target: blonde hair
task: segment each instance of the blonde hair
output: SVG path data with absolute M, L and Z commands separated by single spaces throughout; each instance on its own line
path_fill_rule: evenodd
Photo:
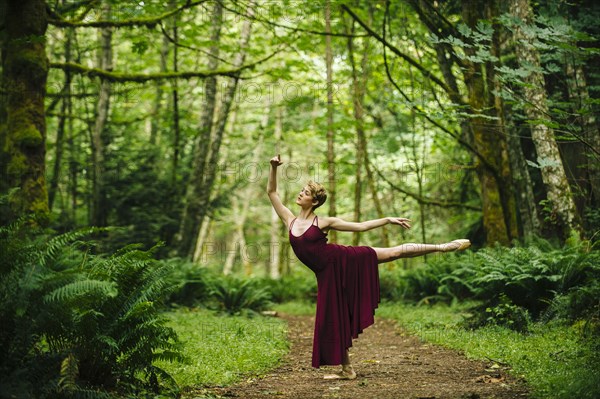
M 319 202 L 315 205 L 314 205 L 312 209 L 313 211 L 319 207 L 325 202 L 327 198 L 327 194 L 325 189 L 320 183 L 312 181 L 307 182 L 307 187 L 310 192 L 311 196 Z

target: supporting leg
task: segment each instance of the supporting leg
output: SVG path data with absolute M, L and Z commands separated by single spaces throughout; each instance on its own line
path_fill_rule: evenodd
M 351 380 L 356 378 L 357 376 L 353 368 L 349 358 L 349 352 L 350 351 L 346 350 L 343 356 L 342 361 L 342 371 L 339 373 L 325 375 L 323 379 L 338 379 Z

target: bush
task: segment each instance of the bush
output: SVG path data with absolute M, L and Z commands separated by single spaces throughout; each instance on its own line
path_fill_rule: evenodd
M 167 277 L 168 284 L 173 287 L 165 299 L 167 303 L 188 306 L 196 306 L 201 304 L 205 304 L 211 299 L 211 292 L 215 279 L 218 278 L 216 274 L 206 267 L 202 267 L 195 263 L 178 258 L 161 261 L 172 271 Z
M 141 389 L 158 390 L 162 383 L 171 383 L 170 375 L 151 364 L 157 358 L 168 360 L 179 358 L 176 335 L 172 329 L 165 326 L 166 320 L 159 314 L 160 304 L 157 299 L 164 295 L 167 289 L 164 278 L 169 272 L 168 267 L 152 260 L 152 251 L 142 251 L 132 246 L 106 257 L 90 254 L 89 245 L 78 240 L 97 232 L 93 229 L 69 233 L 48 239 L 29 231 L 25 222 L 0 229 L 1 252 L 0 293 L 3 305 L 0 311 L 0 354 L 1 396 L 32 397 L 106 397 L 111 390 L 134 391 Z
M 242 279 L 230 276 L 225 276 L 214 280 L 211 289 L 211 294 L 216 302 L 219 309 L 231 315 L 240 314 L 247 311 L 254 312 L 258 312 L 265 309 L 271 303 L 270 298 L 270 294 L 267 289 L 261 287 L 259 282 L 251 279 Z
M 421 302 L 442 301 L 449 302 L 455 299 L 475 299 L 482 302 L 479 317 L 490 322 L 506 325 L 513 325 L 517 330 L 525 327 L 527 317 L 534 319 L 566 318 L 572 320 L 591 317 L 600 311 L 600 252 L 581 246 L 558 248 L 541 239 L 534 239 L 525 246 L 485 248 L 475 253 L 470 252 L 460 255 L 448 254 L 421 267 L 405 271 L 397 288 L 403 290 L 402 298 Z
M 280 279 L 272 279 L 268 278 L 262 280 L 262 286 L 270 292 L 271 298 L 275 303 L 281 303 L 295 301 L 316 301 L 317 293 L 317 285 L 315 275 L 293 275 L 289 276 L 285 276 Z

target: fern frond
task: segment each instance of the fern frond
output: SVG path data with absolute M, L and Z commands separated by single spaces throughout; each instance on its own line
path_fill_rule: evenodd
M 45 250 L 39 255 L 39 264 L 45 268 L 51 260 L 55 259 L 57 255 L 72 243 L 82 238 L 87 237 L 100 232 L 105 232 L 109 230 L 108 228 L 99 228 L 93 227 L 91 228 L 87 228 L 65 233 L 58 236 L 54 237 L 47 242 L 45 246 Z
M 58 301 L 67 302 L 80 298 L 81 296 L 88 295 L 95 292 L 100 293 L 108 297 L 115 297 L 118 293 L 115 283 L 107 281 L 93 280 L 79 280 L 81 281 L 76 281 L 56 289 L 45 296 L 44 301 L 49 303 Z
M 58 383 L 58 392 L 70 392 L 75 391 L 78 387 L 76 381 L 77 377 L 79 373 L 79 364 L 78 360 L 73 353 L 69 353 L 67 357 L 63 360 L 61 364 L 60 377 Z

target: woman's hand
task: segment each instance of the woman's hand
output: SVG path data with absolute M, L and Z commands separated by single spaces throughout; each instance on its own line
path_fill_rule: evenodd
M 388 220 L 390 224 L 397 224 L 406 229 L 410 229 L 411 225 L 410 224 L 411 220 L 406 218 L 390 217 L 388 217 Z
M 270 161 L 271 166 L 275 168 L 283 164 L 280 159 L 280 155 L 278 154 L 277 156 L 272 158 Z

